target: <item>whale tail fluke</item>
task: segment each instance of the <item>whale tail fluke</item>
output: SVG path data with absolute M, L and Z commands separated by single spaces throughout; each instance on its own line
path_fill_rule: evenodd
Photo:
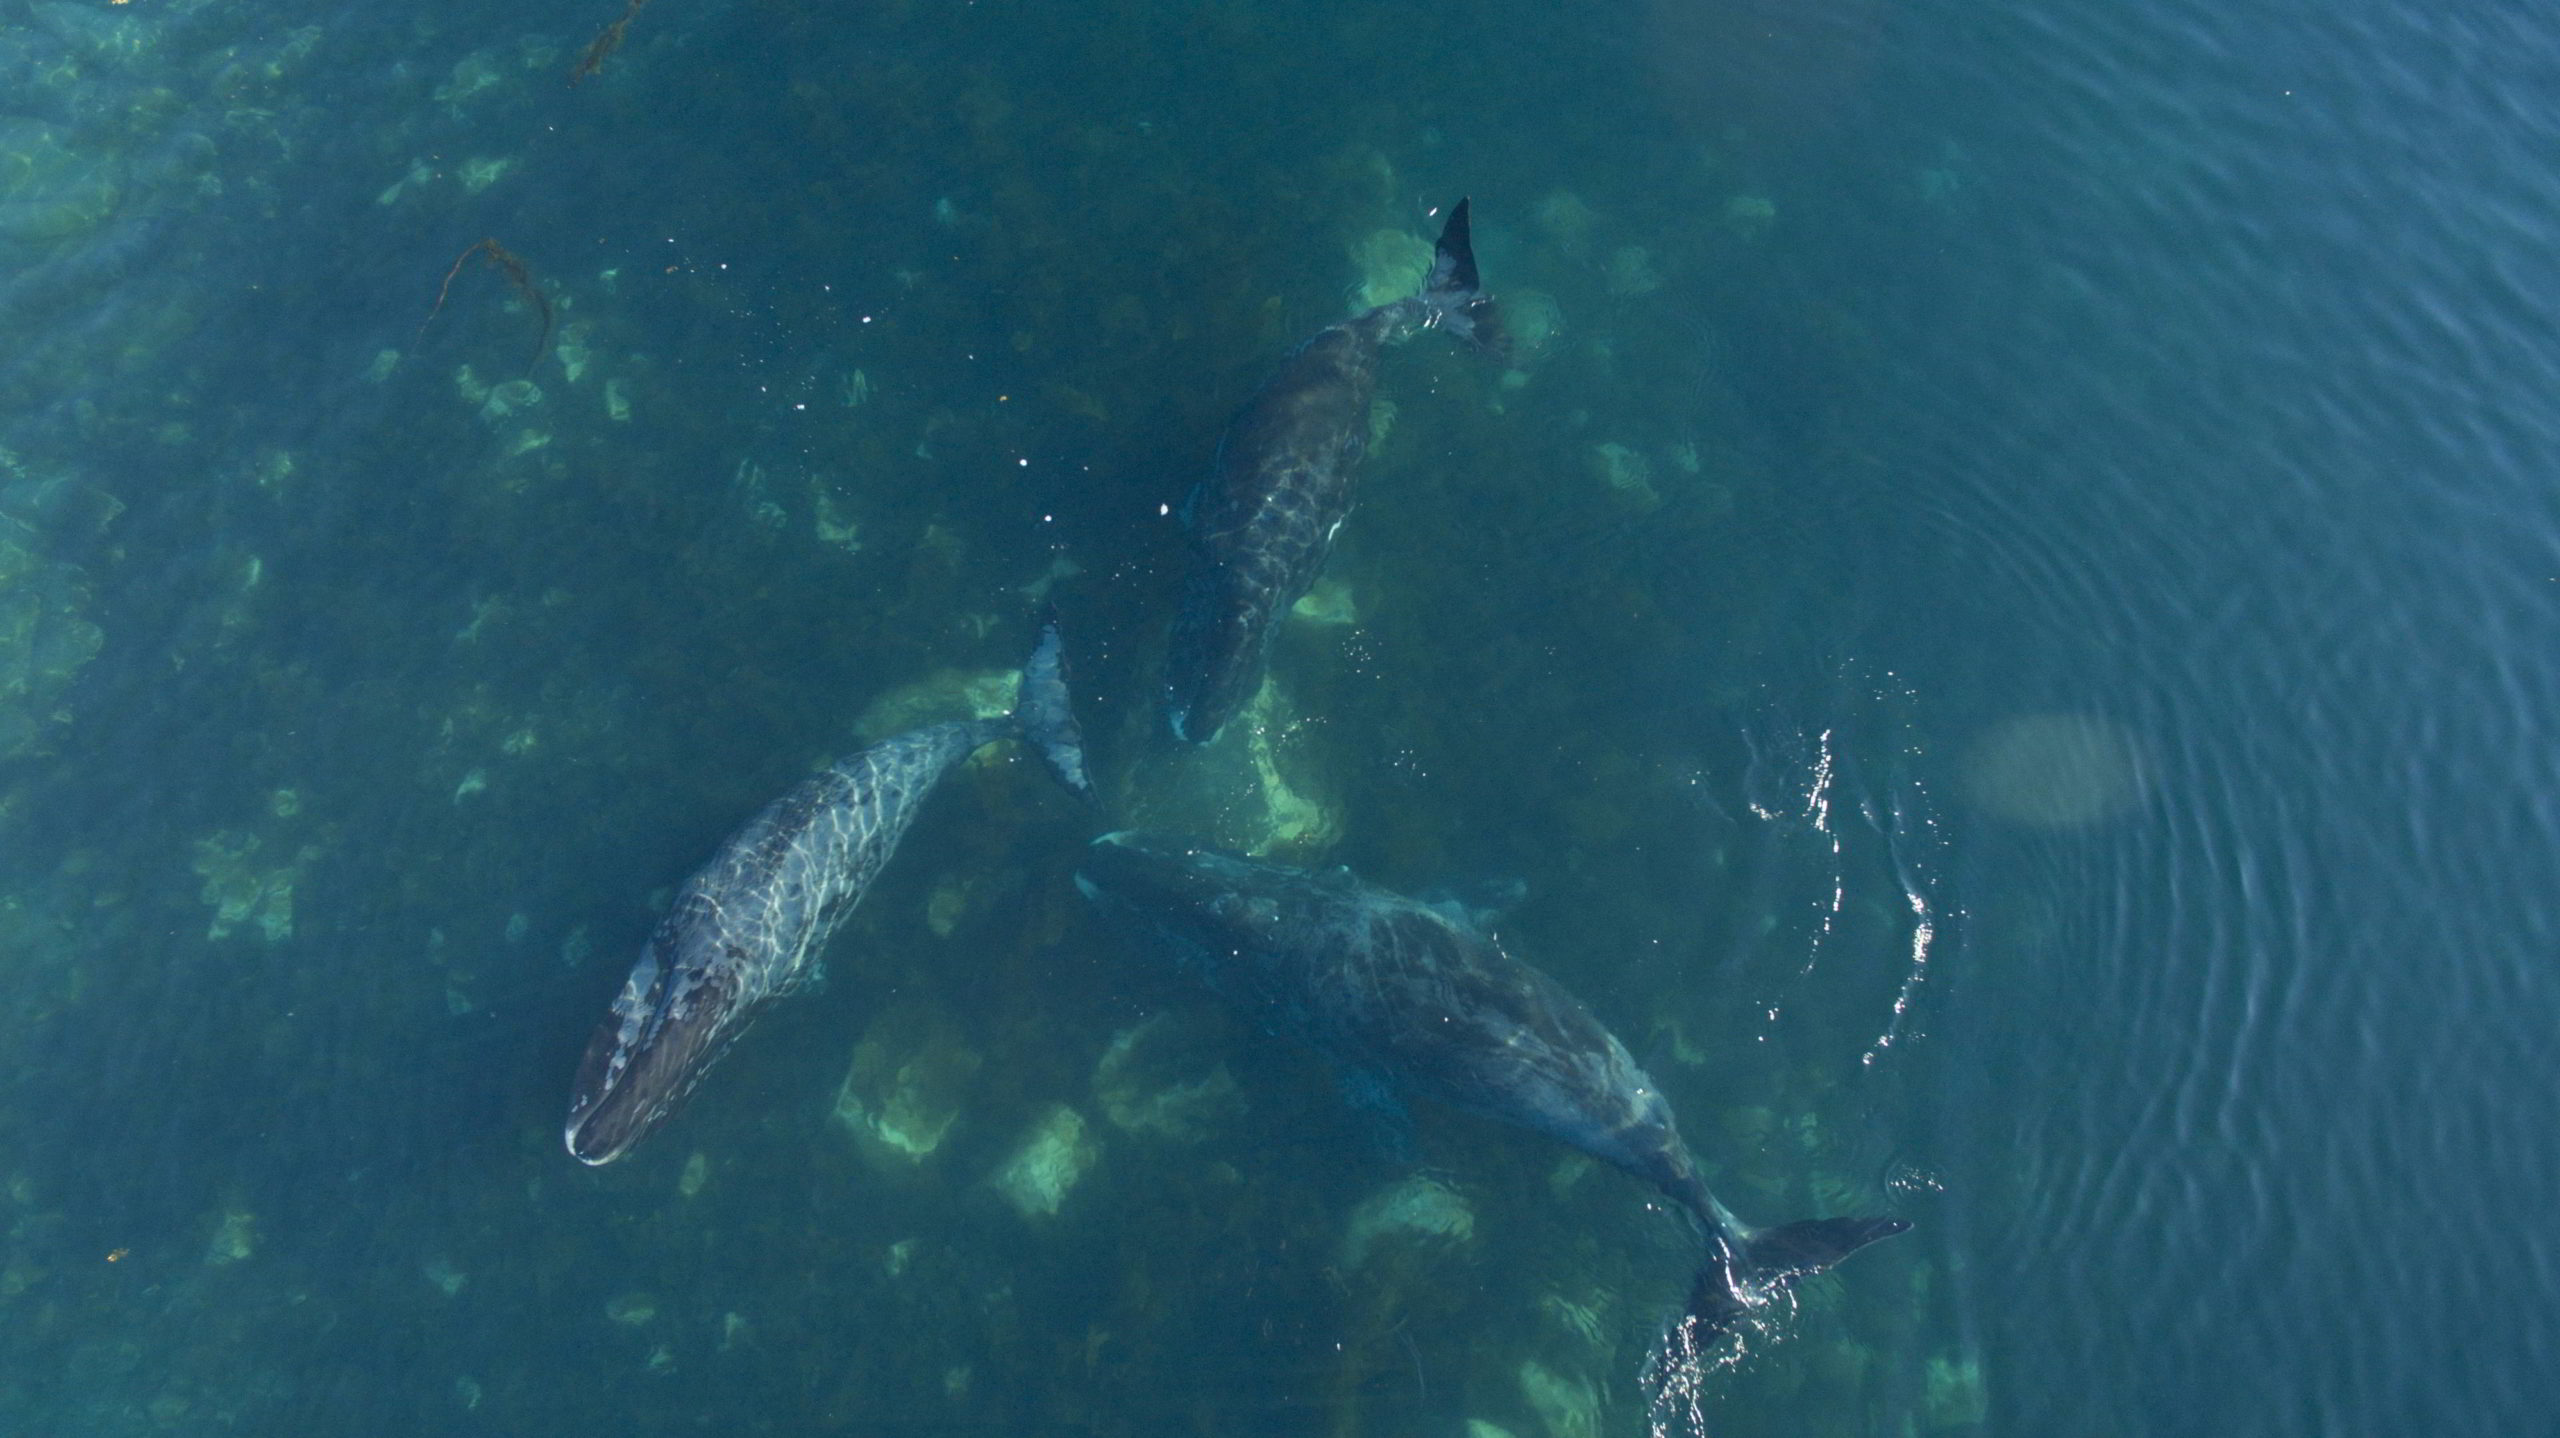
M 1803 1220 L 1752 1233 L 1735 1245 L 1719 1237 L 1697 1276 L 1686 1308 L 1675 1328 L 1673 1341 L 1695 1352 L 1740 1328 L 1750 1315 L 1801 1279 L 1827 1269 L 1866 1246 L 1910 1229 L 1909 1221 L 1894 1218 L 1848 1217 Z
M 1798 1280 L 1827 1268 L 1867 1245 L 1909 1229 L 1908 1221 L 1885 1218 L 1808 1219 L 1734 1239 L 1719 1231 L 1711 1237 L 1711 1255 L 1697 1276 L 1684 1312 L 1662 1335 L 1641 1372 L 1654 1433 L 1704 1435 L 1712 1376 L 1739 1363 L 1746 1348 L 1736 1337 Z
M 1754 1282 L 1781 1286 L 1830 1267 L 1865 1246 L 1908 1230 L 1912 1225 L 1906 1220 L 1876 1216 L 1800 1220 L 1754 1234 L 1745 1247 L 1745 1266 Z
M 1508 344 L 1492 299 L 1483 293 L 1472 248 L 1468 201 L 1462 198 L 1454 207 L 1436 243 L 1434 263 L 1425 280 L 1421 295 L 1429 326 L 1441 328 L 1496 356 L 1505 352 Z
M 1014 718 L 1027 742 L 1051 774 L 1065 787 L 1088 802 L 1099 803 L 1085 765 L 1081 734 L 1071 703 L 1062 641 L 1055 615 L 1044 615 L 1035 649 L 1024 664 Z

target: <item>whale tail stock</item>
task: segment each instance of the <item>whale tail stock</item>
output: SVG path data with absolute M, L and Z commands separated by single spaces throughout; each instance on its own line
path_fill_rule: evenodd
M 1462 198 L 1453 208 L 1435 245 L 1435 257 L 1420 294 L 1426 315 L 1425 325 L 1444 329 L 1497 357 L 1508 350 L 1508 338 L 1502 329 L 1492 298 L 1483 293 L 1472 248 L 1468 199 Z

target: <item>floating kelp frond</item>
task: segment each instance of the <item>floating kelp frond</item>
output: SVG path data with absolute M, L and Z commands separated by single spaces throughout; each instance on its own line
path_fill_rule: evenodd
M 603 29 L 584 51 L 570 74 L 568 83 L 573 89 L 598 71 L 605 60 L 620 48 L 628 26 L 648 0 L 626 0 L 626 8 L 622 16 Z
M 474 255 L 482 256 L 489 266 L 502 272 L 519 295 L 539 315 L 541 327 L 528 372 L 538 365 L 548 346 L 554 323 L 554 311 L 551 303 L 531 277 L 523 260 L 491 238 L 484 238 L 459 254 L 445 276 L 434 304 L 419 331 L 421 337 L 445 304 L 454 280 Z

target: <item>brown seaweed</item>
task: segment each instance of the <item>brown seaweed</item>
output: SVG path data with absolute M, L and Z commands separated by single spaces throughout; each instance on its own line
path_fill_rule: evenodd
M 648 0 L 626 0 L 626 8 L 622 16 L 604 28 L 584 51 L 569 75 L 569 87 L 575 88 L 598 71 L 606 59 L 620 49 L 628 26 Z
M 540 319 L 540 330 L 533 356 L 527 367 L 528 375 L 538 365 L 547 350 L 554 323 L 554 307 L 532 277 L 524 261 L 490 237 L 485 237 L 461 253 L 449 268 L 429 313 L 418 330 L 421 337 L 443 308 L 456 278 L 475 255 L 482 257 L 485 263 L 504 274 L 521 299 L 537 313 Z

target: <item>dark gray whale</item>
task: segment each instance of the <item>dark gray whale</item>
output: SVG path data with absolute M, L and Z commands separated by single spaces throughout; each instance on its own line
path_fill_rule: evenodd
M 1123 832 L 1095 840 L 1077 877 L 1082 892 L 1116 922 L 1194 967 L 1213 990 L 1273 1032 L 1310 1044 L 1359 1077 L 1548 1135 L 1651 1184 L 1696 1218 L 1709 1246 L 1677 1338 L 1692 1346 L 1731 1329 L 1785 1286 L 1909 1225 L 1886 1218 L 1817 1218 L 1762 1231 L 1745 1226 L 1710 1193 L 1660 1091 L 1619 1042 L 1579 1001 L 1543 973 L 1507 953 L 1456 905 L 1427 905 L 1366 884 L 1344 869 L 1315 872 L 1244 859 L 1172 839 Z
M 1171 635 L 1165 678 L 1165 714 L 1171 734 L 1185 742 L 1208 743 L 1250 701 L 1261 679 L 1271 636 L 1288 610 L 1313 585 L 1351 501 L 1353 479 L 1369 438 L 1371 405 L 1381 347 L 1424 328 L 1441 328 L 1492 349 L 1500 344 L 1490 300 L 1483 298 L 1471 247 L 1467 201 L 1453 209 L 1436 244 L 1435 261 L 1419 294 L 1377 307 L 1327 328 L 1300 345 L 1233 419 L 1221 440 L 1212 470 L 1183 506 L 1190 552 L 1183 593 Z
M 1003 737 L 1025 737 L 1063 784 L 1090 799 L 1076 723 L 1068 705 L 1057 630 L 1047 625 L 1025 669 L 1016 710 L 1005 718 L 946 721 L 903 733 L 851 755 L 764 807 L 683 885 L 587 1046 L 575 1080 L 564 1134 L 569 1153 L 592 1166 L 614 1161 L 666 1120 L 765 1006 L 816 981 L 827 939 L 860 902 L 939 779 L 978 749 Z

